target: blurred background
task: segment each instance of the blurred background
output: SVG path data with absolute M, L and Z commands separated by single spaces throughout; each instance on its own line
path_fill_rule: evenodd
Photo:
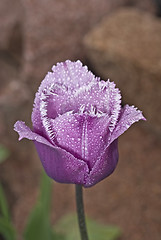
M 160 111 L 161 101 L 161 4 L 159 0 L 77 0 L 0 0 L 0 6 L 0 144 L 6 147 L 10 153 L 6 161 L 0 162 L 0 180 L 5 192 L 8 201 L 13 223 L 18 232 L 18 239 L 22 239 L 22 233 L 29 214 L 37 198 L 42 168 L 35 149 L 33 143 L 26 140 L 18 143 L 18 135 L 13 130 L 13 126 L 16 120 L 23 120 L 31 127 L 31 113 L 35 93 L 46 73 L 59 61 L 79 59 L 91 69 L 95 74 L 103 79 L 112 79 L 121 90 L 124 103 L 133 104 L 141 109 L 148 121 L 136 124 L 119 139 L 119 147 L 120 159 L 116 170 L 111 176 L 90 189 L 85 189 L 85 206 L 87 215 L 106 224 L 114 224 L 120 227 L 123 233 L 122 240 L 161 239 L 161 116 Z M 52 221 L 53 225 L 63 214 L 75 211 L 74 186 L 54 183 L 53 188 L 52 211 Z

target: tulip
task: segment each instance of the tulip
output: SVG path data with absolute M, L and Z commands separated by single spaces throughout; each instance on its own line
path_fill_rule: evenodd
M 141 111 L 132 106 L 126 105 L 122 108 L 121 103 L 121 97 L 120 92 L 113 82 L 101 80 L 93 75 L 80 61 L 72 62 L 68 60 L 63 63 L 59 63 L 51 69 L 53 71 L 48 73 L 42 82 L 35 97 L 34 105 L 32 115 L 32 122 L 33 126 L 32 130 L 21 121 L 17 121 L 14 126 L 15 131 L 19 132 L 19 140 L 26 138 L 34 141 L 37 151 L 43 166 L 48 176 L 60 183 L 73 183 L 86 187 L 90 187 L 101 181 L 112 173 L 116 167 L 118 160 L 118 137 L 122 134 L 134 123 L 140 120 L 145 120 Z

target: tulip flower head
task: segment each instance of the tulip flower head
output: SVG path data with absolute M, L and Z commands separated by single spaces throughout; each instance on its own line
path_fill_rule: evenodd
M 121 103 L 121 97 L 120 92 L 113 82 L 101 80 L 93 75 L 80 61 L 72 62 L 68 60 L 63 63 L 59 63 L 51 69 L 53 71 L 48 73 L 42 82 L 35 97 L 34 105 L 32 115 L 32 122 L 33 126 L 32 130 L 21 121 L 17 121 L 14 126 L 15 131 L 19 132 L 19 140 L 26 138 L 34 141 L 37 151 L 43 166 L 48 176 L 58 182 L 79 184 L 88 187 L 94 185 L 108 176 L 114 171 L 118 161 L 118 137 L 122 134 L 134 123 L 140 120 L 145 120 L 141 111 L 132 106 L 126 105 L 122 108 Z

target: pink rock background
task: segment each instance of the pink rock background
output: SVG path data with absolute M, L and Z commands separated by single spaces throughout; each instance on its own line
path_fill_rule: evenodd
M 130 5 L 155 14 L 156 8 L 153 0 L 108 0 L 80 0 L 82 1 L 74 0 L 16 0 L 12 1 L 6 0 L 1 0 L 0 3 L 0 64 L 1 68 L 0 75 L 0 143 L 5 145 L 11 152 L 9 159 L 0 165 L 0 180 L 4 187 L 11 210 L 13 222 L 18 232 L 18 239 L 22 239 L 22 233 L 28 216 L 37 198 L 41 165 L 33 145 L 31 142 L 25 140 L 19 143 L 17 140 L 17 135 L 13 130 L 13 125 L 16 120 L 21 119 L 31 125 L 30 119 L 35 91 L 46 73 L 58 61 L 62 61 L 68 59 L 74 60 L 79 59 L 88 64 L 88 57 L 83 46 L 83 38 L 102 18 L 121 6 L 126 5 Z M 120 160 L 117 168 L 114 174 L 109 178 L 90 189 L 85 189 L 85 202 L 87 213 L 91 217 L 107 224 L 116 224 L 122 228 L 124 240 L 136 240 L 147 239 L 160 240 L 161 232 L 161 218 L 159 213 L 161 205 L 160 199 L 161 195 L 160 184 L 161 184 L 160 151 L 160 138 L 146 129 L 142 128 L 142 123 L 134 126 L 121 137 L 119 146 L 120 152 Z M 67 185 L 54 183 L 52 222 L 54 223 L 63 215 L 71 211 L 75 211 L 74 194 L 74 189 L 72 185 Z

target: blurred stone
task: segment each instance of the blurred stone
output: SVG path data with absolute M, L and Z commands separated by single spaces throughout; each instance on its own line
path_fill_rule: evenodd
M 93 25 L 100 21 L 101 18 L 117 7 L 125 3 L 128 0 L 100 0 L 102 1 L 94 0 L 80 0 L 82 1 L 68 0 L 61 1 L 57 0 L 41 0 L 37 1 L 25 0 L 21 0 L 26 14 L 24 29 L 25 46 L 24 59 L 24 72 L 27 79 L 28 83 L 32 85 L 35 90 L 46 73 L 46 72 L 50 70 L 52 65 L 59 61 L 63 61 L 67 59 L 75 60 L 84 58 L 85 54 L 83 50 L 82 41 L 83 37 Z
M 154 0 L 140 0 L 142 1 L 138 0 L 127 0 L 127 5 L 130 6 L 136 7 L 140 9 L 145 10 L 149 12 L 156 13 L 157 11 L 157 7 Z
M 136 9 L 125 8 L 112 14 L 106 18 L 88 34 L 87 35 L 84 40 L 87 55 L 97 74 L 102 76 L 105 79 L 109 78 L 115 81 L 117 85 L 122 91 L 123 99 L 125 103 L 133 104 L 141 109 L 151 125 L 150 126 L 154 129 L 161 131 L 161 115 L 159 114 L 160 110 L 161 94 L 161 20 L 145 12 L 140 11 Z
M 155 0 L 157 8 L 157 13 L 160 18 L 161 16 L 161 0 Z
M 41 0 L 37 2 L 29 0 L 23 0 L 24 7 L 26 13 L 25 30 L 26 48 L 25 59 L 30 60 L 34 59 L 52 51 L 57 52 L 66 50 L 68 52 L 74 53 L 75 56 L 82 51 L 76 45 L 80 40 L 78 39 L 82 37 L 83 32 L 87 32 L 91 26 L 100 20 L 100 18 L 114 8 L 126 2 L 126 0 L 118 0 L 110 1 L 102 0 L 100 3 L 96 0 L 88 0 L 90 1 L 83 0 L 79 2 L 72 0 L 57 1 L 59 0 L 46 0 L 48 1 Z
M 25 14 L 24 29 L 24 64 L 23 69 L 26 80 L 34 92 L 35 92 L 40 82 L 43 78 L 47 71 L 51 69 L 52 65 L 59 61 L 63 61 L 67 59 L 75 60 L 79 59 L 81 60 L 85 59 L 85 52 L 82 45 L 82 41 L 85 34 L 106 15 L 108 14 L 118 7 L 129 4 L 138 6 L 149 11 L 153 11 L 154 7 L 154 3 L 150 0 L 143 0 L 141 5 L 140 1 L 122 0 L 100 0 L 102 1 L 94 0 L 81 0 L 83 1 L 67 0 L 62 1 L 56 0 L 42 0 L 38 1 L 26 0 L 20 0 L 23 6 Z M 41 71 L 39 70 L 41 65 Z
M 17 57 L 18 55 L 22 55 L 19 53 L 22 52 L 22 42 L 23 14 L 23 9 L 20 0 L 14 0 L 14 4 L 12 1 L 8 0 L 1 0 L 0 3 L 0 31 L 1 35 L 0 40 L 0 50 L 7 50 L 12 54 Z
M 0 135 L 1 143 L 5 144 L 8 147 L 15 147 L 15 142 L 17 142 L 17 137 L 13 130 L 13 126 L 16 120 L 18 115 L 20 119 L 28 120 L 30 117 L 31 108 L 32 104 L 32 100 L 33 100 L 28 88 L 27 87 L 23 81 L 21 81 L 21 73 L 20 66 L 8 53 L 8 52 L 3 51 L 5 52 L 0 52 L 0 64 L 1 68 L 0 75 L 0 80 L 1 84 L 0 91 L 0 114 L 1 118 L 0 123 Z

